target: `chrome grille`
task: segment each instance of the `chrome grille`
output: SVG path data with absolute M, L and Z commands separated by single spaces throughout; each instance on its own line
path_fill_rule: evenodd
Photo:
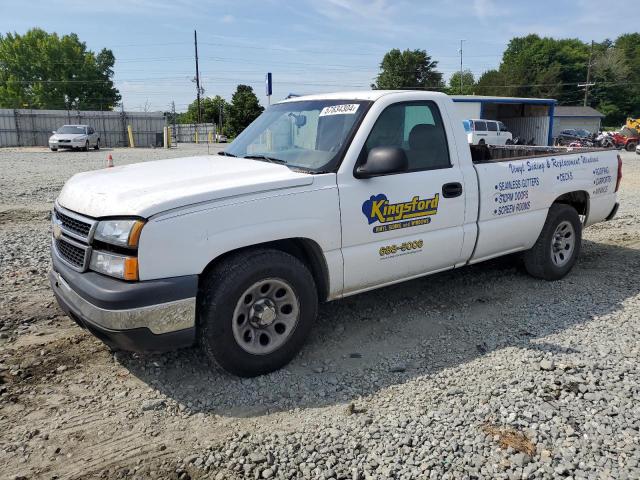
M 85 246 L 63 236 L 59 237 L 61 238 L 54 239 L 56 254 L 66 263 L 73 268 L 79 271 L 83 271 L 87 268 L 90 257 L 91 250 L 89 246 Z
M 88 237 L 89 233 L 91 229 L 91 224 L 82 221 L 71 217 L 62 213 L 55 209 L 55 214 L 57 218 L 60 222 L 61 227 L 64 228 L 84 237 Z
M 54 226 L 54 230 L 57 228 L 68 237 L 89 244 L 92 236 L 94 227 L 97 223 L 96 220 L 83 216 L 69 210 L 63 208 L 56 204 L 53 211 L 52 219 Z

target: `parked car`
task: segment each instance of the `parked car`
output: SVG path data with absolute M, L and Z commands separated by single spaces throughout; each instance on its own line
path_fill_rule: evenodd
M 226 143 L 228 140 L 226 135 L 221 134 L 217 134 L 216 137 L 216 142 L 219 143 Z
M 469 144 L 474 145 L 505 145 L 512 144 L 513 140 L 512 134 L 502 122 L 482 119 L 472 119 L 463 121 Z
M 49 148 L 53 151 L 60 149 L 83 149 L 87 152 L 91 146 L 97 151 L 100 147 L 100 139 L 99 135 L 94 128 L 88 125 L 64 125 L 57 130 L 52 132 L 53 134 L 49 139 Z
M 640 145 L 639 145 L 637 146 L 636 147 L 636 154 L 640 155 Z
M 595 137 L 592 132 L 584 129 L 565 129 L 560 132 L 556 138 L 555 143 L 558 146 L 567 146 L 575 142 L 582 144 L 589 142 L 594 143 Z
M 159 351 L 199 344 L 206 355 L 228 371 L 245 377 L 263 374 L 285 366 L 301 349 L 315 322 L 319 303 L 521 251 L 527 272 L 537 278 L 556 281 L 569 273 L 580 254 L 582 228 L 615 217 L 622 164 L 614 149 L 577 153 L 564 148 L 469 146 L 453 101 L 443 93 L 370 91 L 297 97 L 274 104 L 238 136 L 219 157 L 200 156 L 139 163 L 81 173 L 67 181 L 54 204 L 52 219 L 52 256 L 51 287 L 63 310 L 81 325 L 114 348 Z M 447 280 L 444 276 L 422 284 L 429 299 L 429 285 Z M 497 291 L 511 286 L 495 285 Z

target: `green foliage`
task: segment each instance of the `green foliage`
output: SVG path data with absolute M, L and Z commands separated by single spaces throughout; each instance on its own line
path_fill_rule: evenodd
M 494 70 L 489 70 L 482 74 L 478 80 L 475 87 L 475 92 L 477 95 L 498 96 L 507 96 L 507 89 L 508 82 L 504 75 L 498 70 L 492 69 Z
M 384 55 L 383 59 L 380 65 L 380 72 L 377 77 L 376 83 L 371 86 L 376 89 L 400 89 L 413 88 L 436 89 L 441 88 L 445 85 L 442 80 L 442 73 L 436 70 L 438 62 L 433 60 L 425 50 L 405 50 L 401 52 L 399 49 L 392 49 Z
M 499 69 L 486 71 L 476 82 L 475 94 L 484 95 L 555 98 L 560 105 L 582 105 L 584 98 L 584 88 L 577 85 L 586 82 L 588 65 L 591 60 L 592 67 L 590 81 L 596 84 L 589 89 L 588 103 L 605 115 L 604 123 L 610 125 L 623 123 L 627 116 L 640 116 L 640 33 L 624 34 L 614 41 L 607 40 L 594 44 L 593 57 L 591 57 L 591 45 L 576 39 L 564 39 L 542 38 L 534 34 L 512 39 L 504 53 Z
M 471 95 L 474 93 L 476 84 L 474 76 L 472 72 L 468 70 L 463 70 L 462 75 L 458 72 L 455 72 L 450 78 L 449 83 L 449 87 L 447 93 L 451 95 Z M 460 80 L 462 76 L 462 92 L 460 86 Z
M 505 93 L 507 96 L 556 98 L 562 104 L 578 104 L 584 94 L 576 87 L 577 83 L 585 81 L 587 65 L 589 60 L 589 46 L 577 39 L 562 39 L 558 40 L 546 37 L 542 38 L 537 35 L 533 34 L 525 37 L 516 38 L 512 39 L 504 53 L 499 70 L 502 75 L 510 81 Z
M 115 58 L 111 50 L 103 49 L 97 54 L 87 49 L 86 44 L 80 41 L 76 34 L 59 36 L 55 33 L 50 34 L 39 28 L 34 28 L 22 35 L 16 33 L 0 35 L 0 107 L 7 108 L 71 109 L 87 110 L 112 109 L 121 97 L 112 80 Z
M 228 111 L 229 105 L 221 96 L 217 95 L 214 97 L 206 97 L 201 100 L 201 119 L 202 123 L 214 123 L 220 126 L 220 116 L 222 112 L 223 121 Z M 187 111 L 178 115 L 177 120 L 178 123 L 198 123 L 197 100 L 194 100 L 188 107 Z
M 261 114 L 264 109 L 259 103 L 258 99 L 253 91 L 252 87 L 245 85 L 238 85 L 232 97 L 231 103 L 228 109 L 228 113 L 224 125 L 225 133 L 230 136 L 236 136 L 254 120 Z

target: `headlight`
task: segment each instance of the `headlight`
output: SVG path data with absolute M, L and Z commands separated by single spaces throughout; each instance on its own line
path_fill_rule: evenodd
M 91 258 L 90 265 L 91 270 L 125 280 L 138 280 L 138 263 L 136 257 L 125 256 L 101 251 L 94 251 Z
M 97 226 L 94 237 L 97 240 L 107 243 L 128 248 L 136 248 L 138 243 L 144 222 L 142 220 L 126 219 L 120 220 L 110 220 L 100 221 Z

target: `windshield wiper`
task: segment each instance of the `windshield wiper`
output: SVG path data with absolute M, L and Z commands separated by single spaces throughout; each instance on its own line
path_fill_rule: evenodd
M 280 164 L 284 165 L 288 163 L 284 160 L 271 157 L 259 154 L 260 155 L 256 154 L 257 155 L 246 155 L 242 158 L 248 159 L 252 159 L 266 161 L 272 163 Z
M 219 151 L 218 154 L 219 155 L 231 157 L 237 157 L 236 155 L 223 151 Z

